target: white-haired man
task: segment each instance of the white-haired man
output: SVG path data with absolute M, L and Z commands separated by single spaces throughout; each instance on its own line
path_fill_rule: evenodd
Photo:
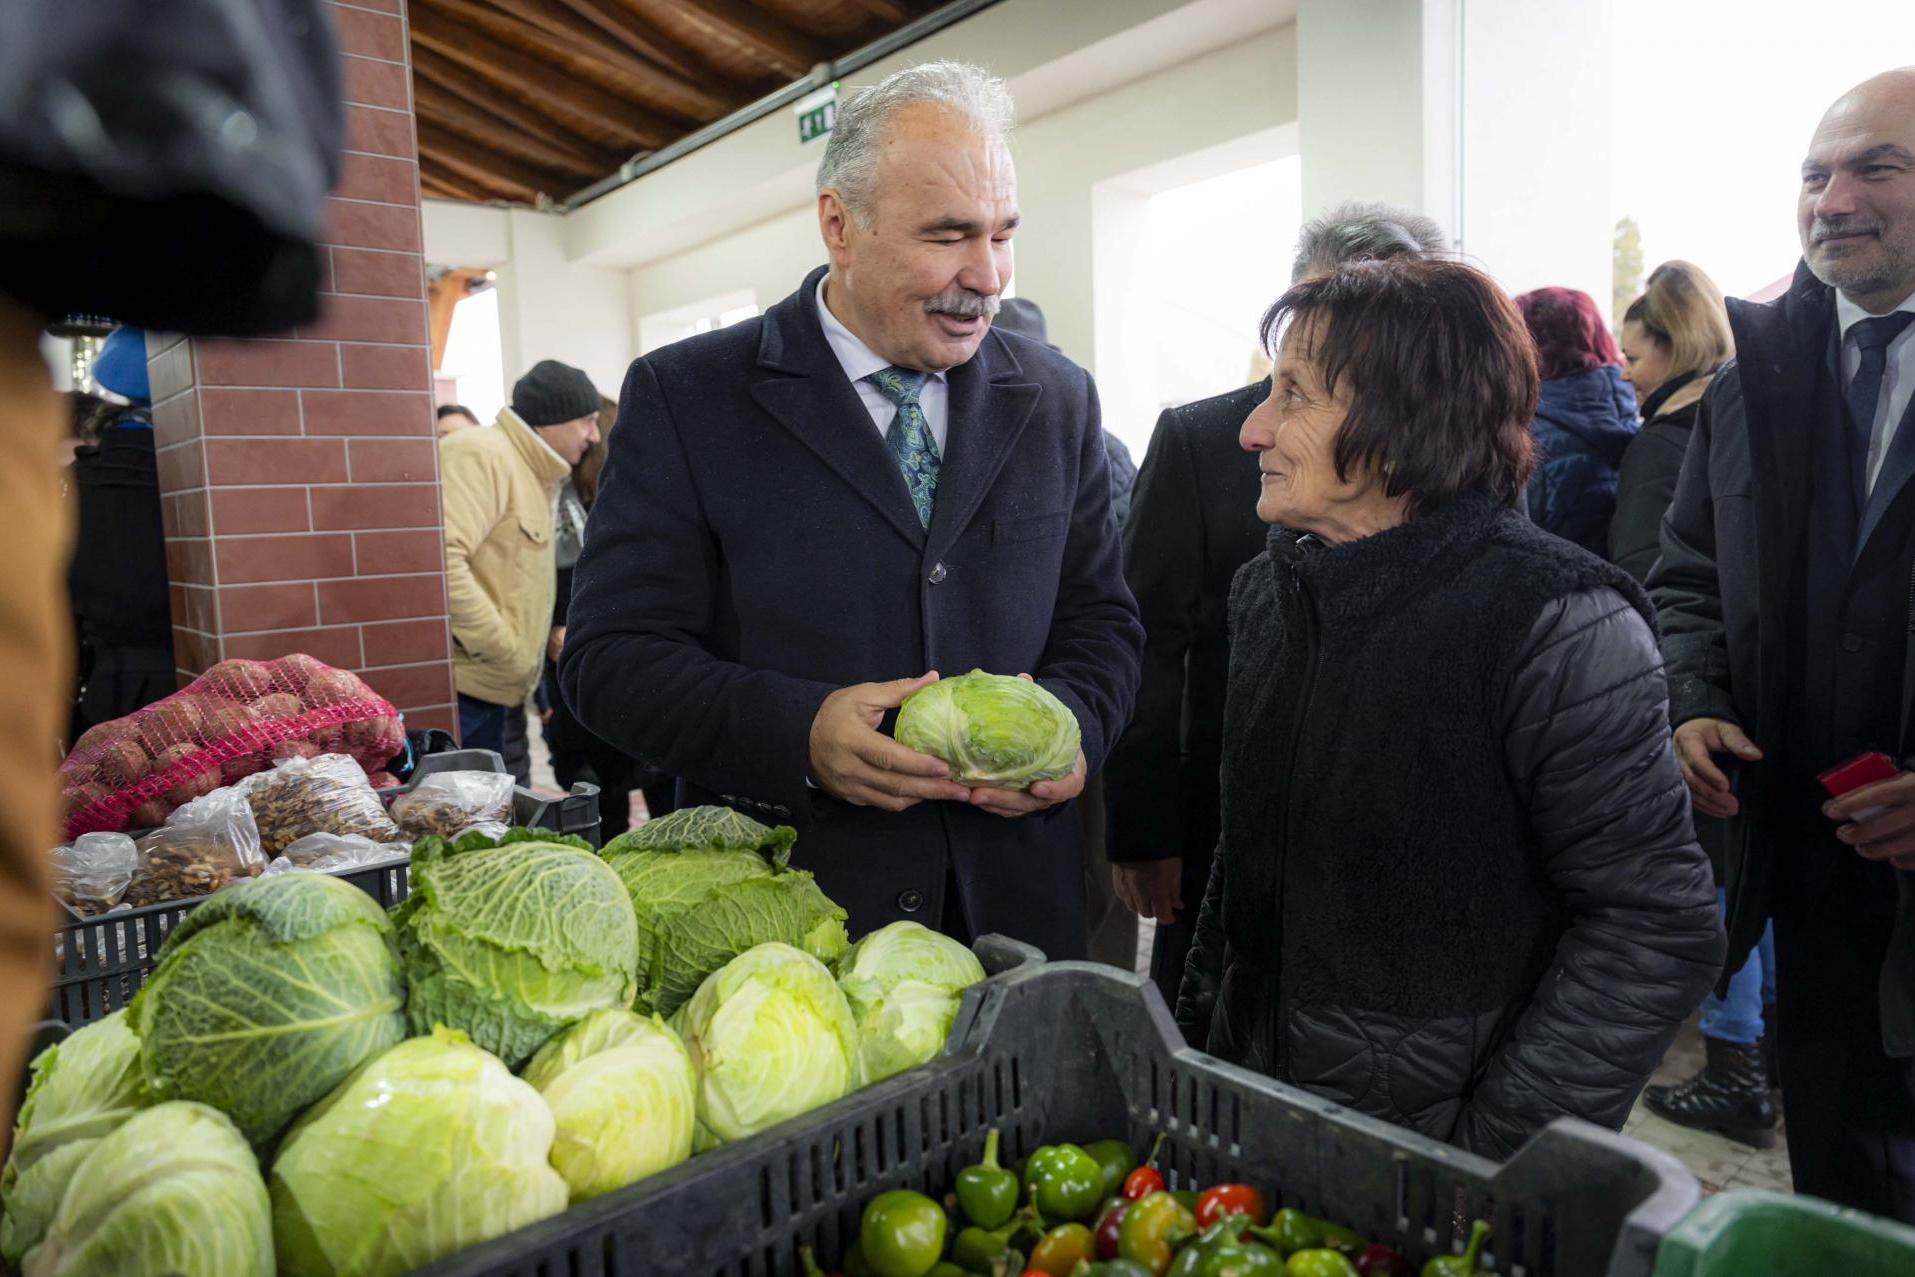
M 1084 952 L 1084 909 L 1072 802 L 1130 715 L 1142 633 L 1122 575 L 1094 387 L 1085 372 L 1041 344 L 991 330 L 1020 217 L 1008 141 L 1012 105 L 1003 82 L 976 68 L 946 61 L 899 71 L 842 109 L 818 171 L 817 212 L 829 263 L 762 317 L 656 351 L 632 364 L 575 587 L 560 682 L 578 717 L 597 735 L 683 779 L 688 801 L 722 801 L 799 827 L 796 857 L 850 913 L 854 933 L 908 917 L 962 936 L 1003 931 L 1066 958 Z M 976 669 L 1033 676 L 1074 710 L 1084 750 L 1072 775 L 1022 791 L 965 787 L 941 761 L 904 748 L 881 731 L 888 713 L 937 674 Z

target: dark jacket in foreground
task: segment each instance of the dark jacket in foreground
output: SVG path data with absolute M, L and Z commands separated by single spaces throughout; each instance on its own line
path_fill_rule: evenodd
M 1077 714 L 1089 767 L 1098 770 L 1132 707 L 1142 635 L 1122 573 L 1095 388 L 1082 370 L 1035 341 L 989 332 L 972 360 L 950 372 L 949 436 L 930 530 L 920 527 L 897 464 L 828 346 L 815 307 L 817 273 L 764 316 L 656 351 L 632 364 L 575 580 L 560 682 L 579 719 L 601 738 L 683 780 L 690 801 L 718 796 L 799 828 L 794 861 L 849 911 L 854 934 L 906 916 L 936 926 L 953 871 L 970 930 L 1006 932 L 1064 958 L 1085 950 L 1083 884 L 1074 810 L 1067 804 L 1015 821 L 952 803 L 922 803 L 898 815 L 847 804 L 806 786 L 810 726 L 824 697 L 847 684 L 971 670 L 1031 674 Z
M 1608 533 L 1608 559 L 1644 585 L 1660 553 L 1660 528 L 1674 494 L 1677 480 L 1700 407 L 1699 399 L 1667 412 L 1655 412 L 1660 390 L 1644 406 L 1644 424 L 1626 448 L 1618 474 L 1615 510 Z
M 1538 465 L 1526 492 L 1531 522 L 1598 555 L 1606 554 L 1608 529 L 1615 508 L 1618 469 L 1637 428 L 1635 396 L 1615 365 L 1605 365 L 1591 370 L 1542 382 L 1531 434 L 1538 447 Z
M 1815 436 L 1843 430 L 1843 409 L 1833 381 L 1834 293 L 1800 265 L 1790 290 L 1772 303 L 1728 302 L 1737 358 L 1719 374 L 1702 400 L 1687 458 L 1663 530 L 1661 559 L 1651 577 L 1669 667 L 1672 723 L 1708 716 L 1736 721 L 1769 757 L 1741 771 L 1736 788 L 1742 809 L 1728 837 L 1729 971 L 1739 970 L 1772 913 L 1771 892 L 1779 858 L 1797 851 L 1803 826 L 1820 824 L 1814 770 L 1845 757 L 1802 759 L 1793 692 L 1804 686 L 1801 631 L 1810 616 L 1826 620 L 1830 605 L 1806 601 L 1800 549 L 1809 538 Z M 1868 504 L 1852 566 L 1905 599 L 1915 600 L 1908 529 L 1915 520 L 1915 410 L 1911 410 L 1887 455 Z M 1915 874 L 1877 863 L 1867 868 L 1876 890 L 1895 893 L 1897 905 L 1877 990 L 1884 1050 L 1890 1058 L 1915 1056 Z M 1890 753 L 1905 768 L 1915 768 L 1915 610 L 1897 606 L 1894 624 L 1849 639 L 1858 646 L 1881 644 L 1881 659 L 1896 672 L 1873 685 L 1887 730 L 1865 747 Z M 1852 857 L 1825 826 L 1810 854 Z
M 1551 1119 L 1569 1114 L 1617 1129 L 1681 1023 L 1713 982 L 1723 949 L 1708 866 L 1690 831 L 1688 798 L 1671 749 L 1663 679 L 1645 598 L 1629 578 L 1481 498 L 1465 498 L 1396 529 L 1336 548 L 1277 529 L 1268 552 L 1244 568 L 1233 591 L 1231 677 L 1224 746 L 1224 832 L 1178 1014 L 1189 1032 L 1207 1023 L 1209 1050 L 1349 1106 L 1494 1158 L 1506 1157 Z

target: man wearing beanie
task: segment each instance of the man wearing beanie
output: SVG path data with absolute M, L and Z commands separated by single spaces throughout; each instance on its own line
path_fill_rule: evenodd
M 599 393 L 583 371 L 549 359 L 539 362 L 514 385 L 511 406 L 501 410 L 494 426 L 453 432 L 440 440 L 440 464 L 453 660 L 463 746 L 500 751 L 522 784 L 530 780 L 522 730 L 516 733 L 515 749 L 508 750 L 508 723 L 522 718 L 524 703 L 540 676 L 553 612 L 556 572 L 553 539 L 553 502 L 558 488 L 598 438 Z

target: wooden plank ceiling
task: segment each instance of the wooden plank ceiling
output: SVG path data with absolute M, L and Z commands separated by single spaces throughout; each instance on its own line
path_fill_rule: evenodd
M 541 195 L 559 201 L 608 175 L 627 159 L 662 147 L 807 74 L 817 63 L 845 55 L 936 7 L 940 0 L 409 0 L 421 182 L 424 194 L 436 198 L 533 204 Z

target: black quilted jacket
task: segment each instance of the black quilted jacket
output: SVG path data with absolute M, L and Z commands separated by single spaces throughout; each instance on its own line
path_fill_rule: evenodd
M 1684 1018 L 1712 984 L 1724 949 L 1709 867 L 1692 834 L 1687 794 L 1671 750 L 1665 686 L 1645 596 L 1627 575 L 1482 499 L 1467 498 L 1391 531 L 1335 548 L 1277 529 L 1265 554 L 1242 569 L 1233 591 L 1231 676 L 1224 745 L 1224 829 L 1179 1007 L 1179 1019 L 1215 1053 L 1363 1111 L 1500 1160 L 1553 1118 L 1569 1114 L 1617 1129 Z

